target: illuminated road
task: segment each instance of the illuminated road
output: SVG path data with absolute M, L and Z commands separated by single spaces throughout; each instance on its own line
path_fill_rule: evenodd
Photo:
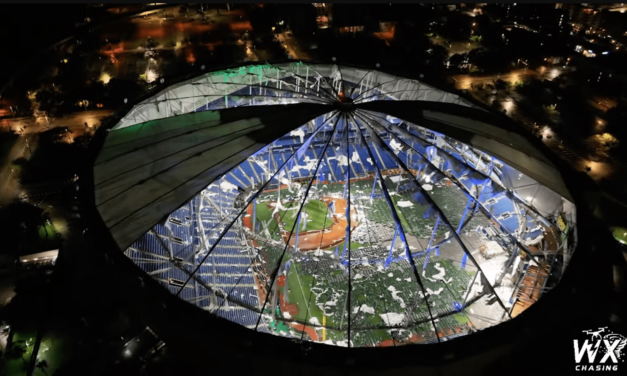
M 505 74 L 484 76 L 457 75 L 452 77 L 455 81 L 456 87 L 459 89 L 470 89 L 472 84 L 493 84 L 496 80 L 501 79 L 512 83 L 512 84 L 518 81 L 523 81 L 527 79 L 534 78 L 544 80 L 552 80 L 559 76 L 562 72 L 562 69 L 556 68 L 549 68 L 541 67 L 538 71 L 527 69 L 519 69 Z
M 205 10 L 205 18 L 190 10 L 184 13 L 179 13 L 180 6 L 176 5 L 163 10 L 145 12 L 124 22 L 107 25 L 99 29 L 98 35 L 104 46 L 98 50 L 100 59 L 93 67 L 93 75 L 99 75 L 101 71 L 111 77 L 135 80 L 144 73 L 149 83 L 161 74 L 173 56 L 185 56 L 190 64 L 194 63 L 198 57 L 212 55 L 218 46 L 230 43 L 231 39 L 240 40 L 248 32 L 252 32 L 253 28 L 242 10 L 222 11 L 218 14 L 215 9 Z M 245 51 L 244 43 L 237 43 L 250 61 L 272 58 L 261 51 Z M 154 49 L 157 55 L 149 67 L 145 49 L 149 40 L 156 42 Z
M 12 170 L 12 161 L 19 158 L 28 158 L 30 153 L 29 152 L 29 147 L 35 147 L 33 144 L 34 135 L 24 135 L 26 136 L 19 137 L 11 149 L 4 165 L 0 170 L 0 206 L 4 206 L 10 203 L 15 198 L 21 194 L 21 190 L 17 180 L 17 171 Z
M 437 37 L 431 37 L 430 40 L 432 43 L 440 45 L 446 48 L 448 52 L 449 57 L 456 54 L 460 54 L 467 53 L 474 49 L 481 48 L 481 44 L 476 42 L 454 42 L 448 41 L 436 36 Z
M 293 59 L 306 60 L 310 59 L 310 55 L 305 52 L 302 49 L 293 37 L 288 37 L 282 33 L 277 35 L 278 41 L 283 45 L 287 52 Z
M 75 137 L 85 133 L 85 122 L 91 128 L 99 126 L 102 119 L 114 114 L 112 110 L 91 110 L 89 111 L 78 111 L 62 118 L 53 118 L 37 117 L 9 119 L 3 120 L 3 125 L 8 124 L 15 132 L 20 128 L 24 129 L 24 135 L 33 134 L 37 134 L 51 129 L 57 127 L 68 127 L 74 133 Z
M 49 125 L 45 119 L 26 118 L 8 119 L 3 119 L 3 125 L 7 125 L 15 130 L 20 128 L 24 129 L 23 135 L 17 139 L 10 152 L 4 165 L 0 170 L 0 205 L 4 206 L 23 193 L 19 185 L 17 178 L 17 171 L 12 171 L 12 161 L 19 158 L 28 158 L 35 149 L 39 133 L 58 127 L 68 127 L 72 132 L 70 137 L 77 137 L 86 133 L 94 131 L 100 124 L 101 120 L 111 115 L 113 110 L 95 110 L 91 111 L 76 112 L 64 118 L 54 119 L 49 119 L 50 123 Z M 86 122 L 89 127 L 85 127 Z

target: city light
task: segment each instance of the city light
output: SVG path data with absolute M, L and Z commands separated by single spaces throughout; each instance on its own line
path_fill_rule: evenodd
M 148 67 L 145 74 L 146 76 L 146 81 L 147 83 L 151 83 L 155 81 L 158 77 L 158 75 L 153 69 L 149 68 Z
M 106 72 L 102 72 L 99 78 L 99 81 L 105 84 L 105 85 L 108 84 L 111 79 L 111 76 Z

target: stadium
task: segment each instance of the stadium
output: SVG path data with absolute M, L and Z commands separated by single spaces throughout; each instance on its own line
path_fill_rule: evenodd
M 492 125 L 494 114 L 461 97 L 418 81 L 378 71 L 337 65 L 291 62 L 282 64 L 248 65 L 205 74 L 162 88 L 160 92 L 134 105 L 107 133 L 94 165 L 95 204 L 108 232 L 125 256 L 175 297 L 217 317 L 264 334 L 345 347 L 383 347 L 444 342 L 495 326 L 520 315 L 558 284 L 577 245 L 576 208 L 558 169 L 545 154 L 508 124 Z

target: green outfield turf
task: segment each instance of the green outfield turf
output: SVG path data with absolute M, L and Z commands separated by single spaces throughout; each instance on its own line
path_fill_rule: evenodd
M 432 234 L 432 229 L 435 224 L 435 219 L 425 219 L 423 216 L 427 210 L 427 206 L 422 206 L 414 201 L 410 194 L 392 195 L 392 201 L 401 222 L 401 224 L 406 232 L 420 238 L 430 238 Z M 446 227 L 445 228 L 443 221 L 440 221 L 436 235 L 439 236 L 450 230 Z M 409 201 L 413 203 L 413 206 L 409 207 L 399 207 L 397 203 L 401 201 Z
M 427 192 L 434 202 L 442 211 L 445 216 L 454 228 L 458 227 L 463 215 L 468 202 L 467 196 L 456 186 L 448 186 L 444 185 L 439 187 L 434 186 L 432 190 Z
M 322 200 L 312 200 L 307 203 L 303 209 L 303 212 L 306 212 L 308 221 L 306 225 L 305 231 L 311 231 L 322 230 L 332 226 L 334 221 L 327 217 L 327 206 Z M 287 231 L 293 228 L 295 232 L 296 227 L 295 227 L 298 217 L 293 214 L 299 210 L 294 210 L 280 211 L 281 217 L 282 215 L 283 227 Z M 295 202 L 290 205 L 285 205 L 286 208 L 294 207 L 298 207 L 302 204 L 299 202 Z M 301 218 L 300 228 L 302 232 L 303 223 Z
M 394 286 L 399 297 L 408 305 L 417 298 L 418 285 L 415 281 L 415 277 L 410 267 L 399 269 L 391 268 L 368 279 L 357 279 L 353 281 L 353 292 L 351 300 L 351 325 L 360 336 L 351 337 L 355 346 L 365 346 L 393 338 L 387 330 L 374 329 L 386 325 L 380 315 L 387 313 L 407 313 L 407 308 L 402 307 L 400 302 L 387 287 Z M 288 302 L 297 304 L 300 312 L 293 318 L 301 322 L 308 322 L 314 316 L 321 324 L 325 321 L 327 327 L 340 327 L 341 322 L 343 330 L 337 331 L 326 329 L 326 339 L 340 341 L 345 339 L 348 316 L 344 299 L 348 285 L 347 280 L 333 282 L 329 280 L 343 271 L 322 274 L 315 276 L 303 274 L 293 263 L 288 278 Z M 439 282 L 432 282 L 427 279 L 422 279 L 423 286 L 435 291 L 444 286 L 444 290 L 430 297 L 432 312 L 453 310 L 453 304 L 463 302 L 466 288 L 474 273 L 459 269 L 454 262 L 432 255 L 425 274 L 431 276 L 439 272 L 435 267 L 436 262 L 446 270 L 446 277 L 451 283 L 444 285 Z M 446 331 L 472 324 L 466 312 L 462 311 L 451 315 L 441 317 L 436 326 L 441 331 Z M 429 318 L 426 305 L 422 303 L 413 309 L 412 322 L 424 322 Z M 403 334 L 407 338 L 414 333 L 424 336 L 430 332 L 430 322 L 412 326 Z M 375 310 L 375 314 L 354 313 L 364 303 Z M 326 313 L 318 305 L 337 299 L 336 305 L 325 307 Z M 421 269 L 425 258 L 416 258 L 416 263 Z M 353 277 L 360 271 L 357 267 L 353 272 Z
M 356 242 L 352 242 L 351 240 L 350 244 L 350 248 L 351 250 L 355 250 L 361 247 L 367 247 L 371 245 L 372 244 L 364 244 Z M 340 256 L 344 249 L 345 242 L 341 242 L 337 247 L 338 247 L 338 253 Z M 336 248 L 334 247 L 330 248 L 334 250 Z M 348 255 L 345 256 L 348 257 Z
M 271 235 L 274 240 L 280 240 L 282 239 L 280 235 L 276 220 L 272 216 L 273 209 L 268 208 L 265 202 L 258 202 L 256 206 L 256 223 L 261 223 L 260 231 L 262 231 L 264 222 L 269 221 L 268 229 Z M 254 231 L 258 231 L 255 227 Z
M 307 214 L 308 221 L 304 231 L 313 231 L 326 229 L 333 225 L 333 221 L 327 217 L 327 206 L 322 200 L 312 200 L 307 203 L 303 209 Z M 272 216 L 274 209 L 268 208 L 267 202 L 258 202 L 256 208 L 256 223 L 262 223 L 269 221 L 268 229 L 274 240 L 281 240 L 281 236 L 276 234 L 280 232 L 276 220 Z M 295 214 L 299 209 L 292 210 L 278 211 L 282 219 L 282 223 L 283 227 L 286 231 L 295 230 L 295 225 L 298 218 Z M 286 208 L 297 207 L 302 204 L 299 202 L 294 202 L 290 204 L 286 203 L 283 204 Z M 301 219 L 301 232 L 303 224 Z
M 294 263 L 292 263 L 290 272 L 288 275 L 288 302 L 292 304 L 294 303 L 298 305 L 299 313 L 294 318 L 302 322 L 309 322 L 310 318 L 315 317 L 322 323 L 323 314 L 319 307 L 309 301 L 311 297 L 311 287 L 315 285 L 315 278 L 312 276 L 301 275 Z M 307 307 L 309 307 L 309 311 L 308 313 Z
M 407 220 L 402 210 L 398 205 L 398 201 L 403 201 L 403 198 L 395 195 L 393 196 L 392 197 L 392 201 L 397 214 L 401 223 L 401 227 L 402 225 L 406 232 L 407 231 L 415 235 Z M 386 204 L 386 206 L 389 211 L 389 205 Z M 416 215 L 419 213 L 415 213 Z

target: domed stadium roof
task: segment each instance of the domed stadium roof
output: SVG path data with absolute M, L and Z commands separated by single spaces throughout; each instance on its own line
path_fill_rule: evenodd
M 94 167 L 96 205 L 117 244 L 133 262 L 178 297 L 216 315 L 258 331 L 341 346 L 359 347 L 441 342 L 498 324 L 519 315 L 558 281 L 576 244 L 575 207 L 558 170 L 539 148 L 501 118 L 460 97 L 414 80 L 375 71 L 335 65 L 293 63 L 250 66 L 210 73 L 179 83 L 136 105 L 108 134 Z

